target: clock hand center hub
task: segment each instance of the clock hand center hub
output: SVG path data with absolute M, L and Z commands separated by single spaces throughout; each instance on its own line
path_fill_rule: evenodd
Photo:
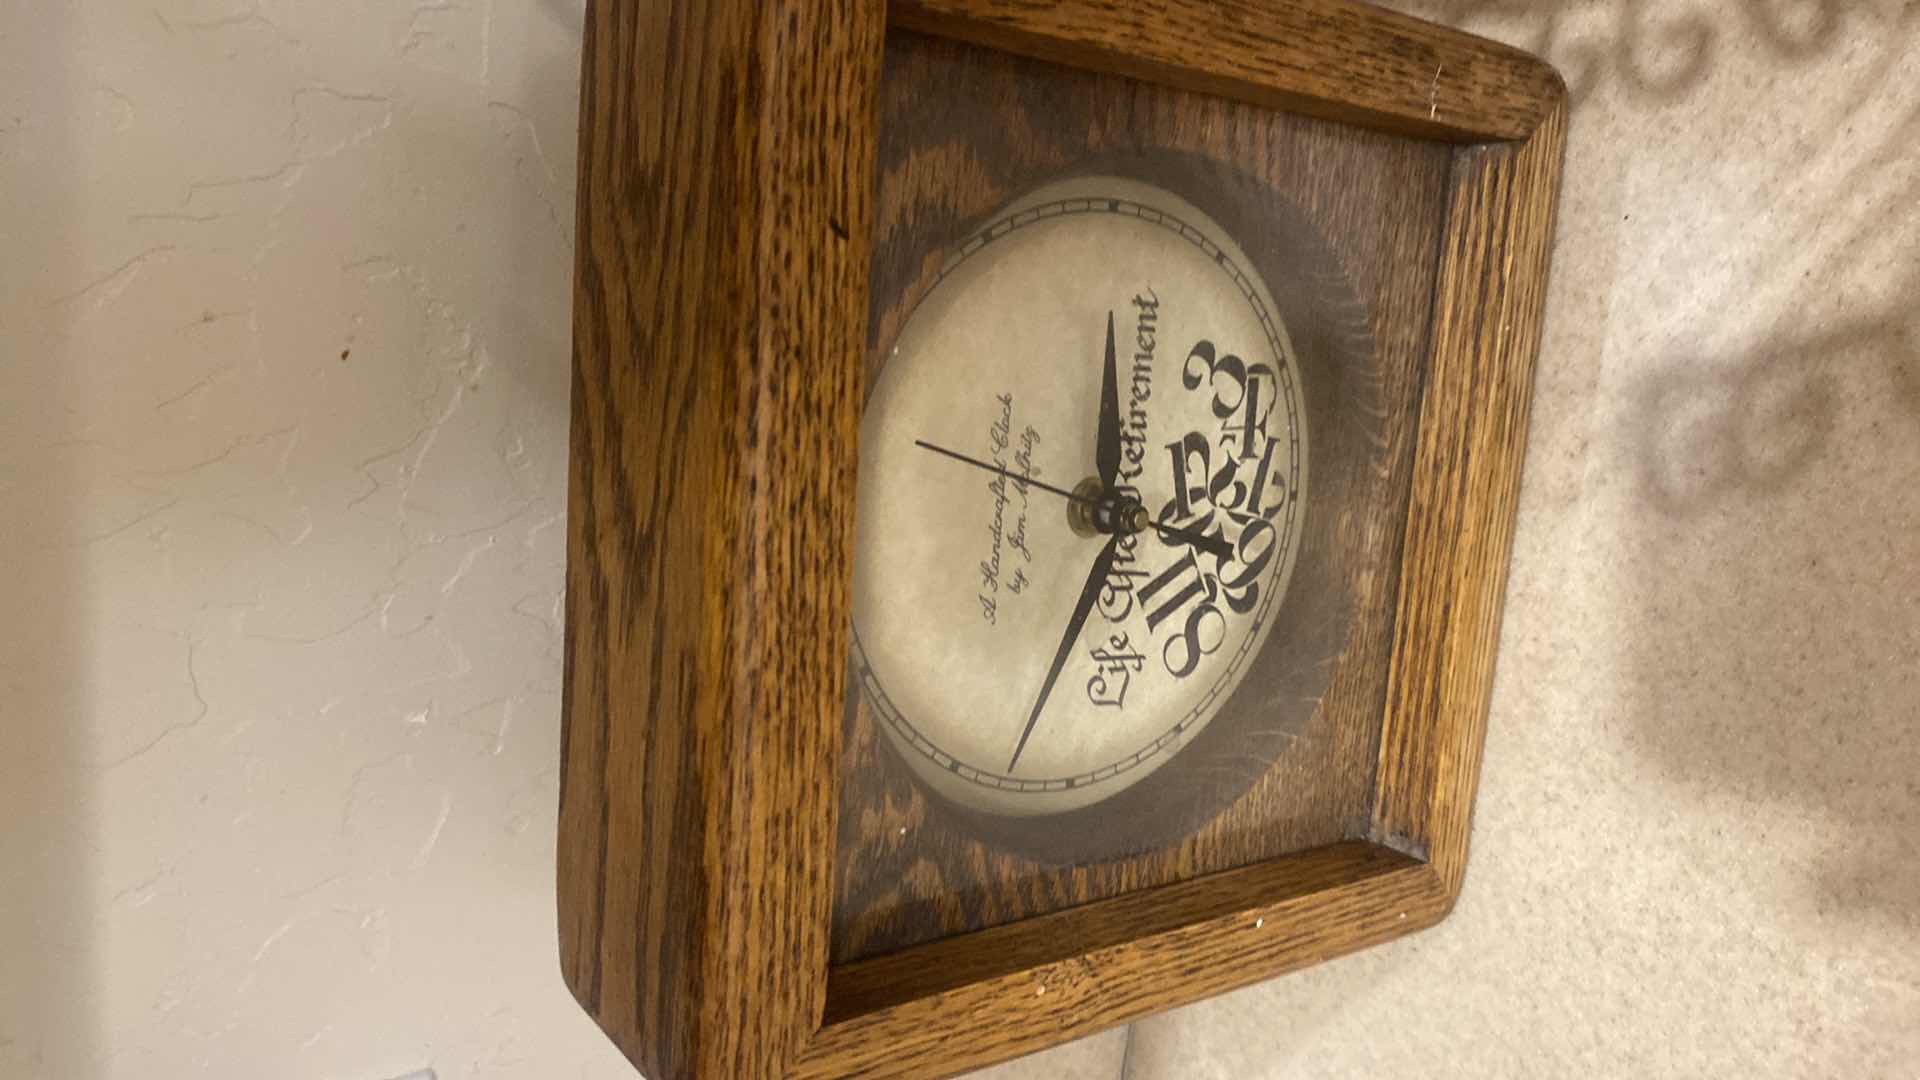
M 1076 535 L 1087 538 L 1105 535 L 1130 535 L 1145 531 L 1149 526 L 1149 517 L 1144 506 L 1121 496 L 1118 492 L 1104 488 L 1097 476 L 1088 476 L 1074 487 L 1066 512 L 1069 526 Z

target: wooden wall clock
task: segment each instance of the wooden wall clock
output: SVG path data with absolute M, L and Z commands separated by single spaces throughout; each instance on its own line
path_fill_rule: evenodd
M 1462 881 L 1519 476 L 1565 127 L 1564 86 L 1542 62 L 1495 44 L 1341 0 L 1062 0 L 658 0 L 591 0 L 585 40 L 558 886 L 562 971 L 580 1002 L 647 1077 L 942 1076 L 1027 1052 L 1429 926 L 1447 914 Z

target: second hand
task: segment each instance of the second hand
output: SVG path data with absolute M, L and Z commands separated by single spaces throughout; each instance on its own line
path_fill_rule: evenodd
M 916 438 L 915 445 L 990 472 L 1017 483 L 1030 485 L 1083 505 L 1098 506 L 1098 499 L 1072 492 L 1005 468 Z M 1210 537 L 1149 519 L 1148 525 L 1166 537 L 1184 542 L 1224 559 L 1232 557 L 1231 546 L 1222 538 Z

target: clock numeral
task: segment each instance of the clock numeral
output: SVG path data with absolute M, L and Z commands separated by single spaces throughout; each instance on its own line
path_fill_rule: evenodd
M 1147 618 L 1149 632 L 1157 630 L 1159 625 L 1196 597 L 1204 595 L 1207 603 L 1211 603 L 1217 594 L 1214 579 L 1200 572 L 1192 551 L 1188 548 L 1182 556 L 1139 590 L 1139 595 L 1143 605 L 1154 605 L 1155 597 L 1184 576 L 1188 579 L 1178 590 L 1157 605 L 1150 607 Z
M 1276 439 L 1265 430 L 1279 386 L 1271 365 L 1247 365 L 1239 356 L 1221 352 L 1211 341 L 1201 340 L 1190 350 L 1182 369 L 1182 382 L 1187 390 L 1210 390 L 1212 414 L 1222 422 L 1217 443 L 1198 430 L 1166 444 L 1174 494 L 1159 513 L 1158 520 L 1204 536 L 1221 537 L 1238 530 L 1230 554 L 1216 553 L 1211 571 L 1202 570 L 1192 545 L 1168 538 L 1167 545 L 1184 547 L 1181 556 L 1137 592 L 1151 633 L 1174 627 L 1162 645 L 1162 657 L 1171 674 L 1183 678 L 1224 642 L 1227 622 L 1219 604 L 1242 616 L 1257 609 L 1261 578 L 1281 551 L 1280 530 L 1271 523 L 1290 496 L 1286 482 L 1274 472 Z
M 1208 484 L 1191 485 L 1188 480 L 1188 464 L 1195 455 L 1199 458 L 1199 475 L 1205 479 L 1210 468 L 1211 458 L 1211 444 L 1201 432 L 1189 432 L 1182 439 L 1166 444 L 1171 460 L 1174 494 L 1168 508 L 1161 511 L 1162 520 L 1183 521 L 1193 515 L 1195 501 L 1209 499 Z M 1169 508 L 1172 516 L 1168 518 Z
M 1272 371 L 1266 364 L 1258 364 L 1248 370 L 1243 398 L 1244 406 L 1236 417 L 1226 418 L 1221 425 L 1221 443 L 1241 460 L 1250 460 L 1260 453 L 1263 445 L 1272 442 L 1266 431 L 1266 421 L 1272 405 L 1262 406 L 1262 387 L 1273 383 Z
M 1210 340 L 1200 340 L 1190 351 L 1182 369 L 1182 384 L 1188 390 L 1198 389 L 1204 380 L 1213 391 L 1212 412 L 1222 422 L 1222 442 L 1244 460 L 1254 458 L 1265 435 L 1267 413 L 1261 406 L 1261 385 L 1274 383 L 1275 373 L 1270 364 L 1258 363 L 1249 368 L 1241 358 L 1231 353 L 1222 354 Z
M 1167 640 L 1163 648 L 1162 658 L 1171 674 L 1183 678 L 1192 672 L 1202 658 L 1218 648 L 1225 631 L 1224 618 L 1214 603 L 1218 595 L 1217 579 L 1200 571 L 1192 550 L 1188 550 L 1140 590 L 1141 602 L 1148 607 L 1148 629 L 1150 633 L 1195 600 L 1204 597 L 1200 603 L 1188 610 L 1182 628 Z M 1178 589 L 1156 605 L 1155 597 L 1184 580 Z M 1211 637 L 1210 645 L 1202 636 Z
M 1249 378 L 1246 391 L 1246 404 L 1242 412 L 1242 418 L 1239 433 L 1239 457 L 1243 460 L 1253 458 L 1256 436 L 1264 433 L 1264 423 L 1259 411 L 1259 393 L 1261 381 L 1257 376 Z
M 1205 604 L 1191 610 L 1180 632 L 1168 639 L 1163 648 L 1162 658 L 1170 674 L 1177 678 L 1185 678 L 1196 668 L 1202 658 L 1215 652 L 1224 641 L 1226 629 L 1225 618 L 1213 604 Z M 1180 656 L 1176 660 L 1176 648 Z
M 1284 492 L 1284 484 L 1271 474 L 1276 440 L 1268 439 L 1253 471 L 1251 484 L 1242 478 L 1241 459 L 1226 455 L 1217 471 L 1207 474 L 1212 462 L 1211 447 L 1199 432 L 1190 432 L 1180 440 L 1166 444 L 1172 465 L 1174 496 L 1162 507 L 1157 519 L 1186 528 L 1189 520 L 1204 516 L 1196 531 L 1206 534 L 1212 527 L 1215 510 L 1224 511 L 1238 525 L 1255 518 L 1273 518 L 1281 505 L 1277 498 L 1273 506 L 1262 507 L 1269 494 L 1277 496 Z M 1197 457 L 1202 483 L 1191 482 L 1187 466 Z
M 1213 412 L 1218 419 L 1227 419 L 1238 409 L 1245 396 L 1247 371 L 1242 359 L 1232 354 L 1220 355 L 1212 341 L 1200 340 L 1191 349 L 1182 369 L 1182 385 L 1189 390 L 1197 390 L 1203 381 L 1208 381 L 1214 391 Z M 1234 397 L 1231 403 L 1222 398 L 1222 379 L 1233 391 Z M 1205 365 L 1204 372 L 1194 370 L 1196 359 Z
M 1221 591 L 1229 608 L 1237 614 L 1245 614 L 1253 610 L 1259 596 L 1259 578 L 1276 553 L 1278 545 L 1278 532 L 1270 522 L 1262 518 L 1252 518 L 1238 537 L 1234 562 L 1242 568 L 1236 573 L 1222 575 Z
M 1272 519 L 1279 509 L 1285 493 L 1284 483 L 1271 476 L 1273 456 L 1277 440 L 1268 439 L 1259 464 L 1244 507 L 1240 508 L 1248 517 Z M 1273 506 L 1263 510 L 1262 503 L 1268 491 L 1270 480 L 1279 490 L 1275 493 L 1276 500 Z

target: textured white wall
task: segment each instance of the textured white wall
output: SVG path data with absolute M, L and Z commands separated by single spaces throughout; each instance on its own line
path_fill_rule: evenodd
M 568 999 L 556 972 L 552 893 L 579 0 L 0 2 L 0 681 L 0 1077 L 390 1077 L 432 1064 L 442 1077 L 632 1075 Z

